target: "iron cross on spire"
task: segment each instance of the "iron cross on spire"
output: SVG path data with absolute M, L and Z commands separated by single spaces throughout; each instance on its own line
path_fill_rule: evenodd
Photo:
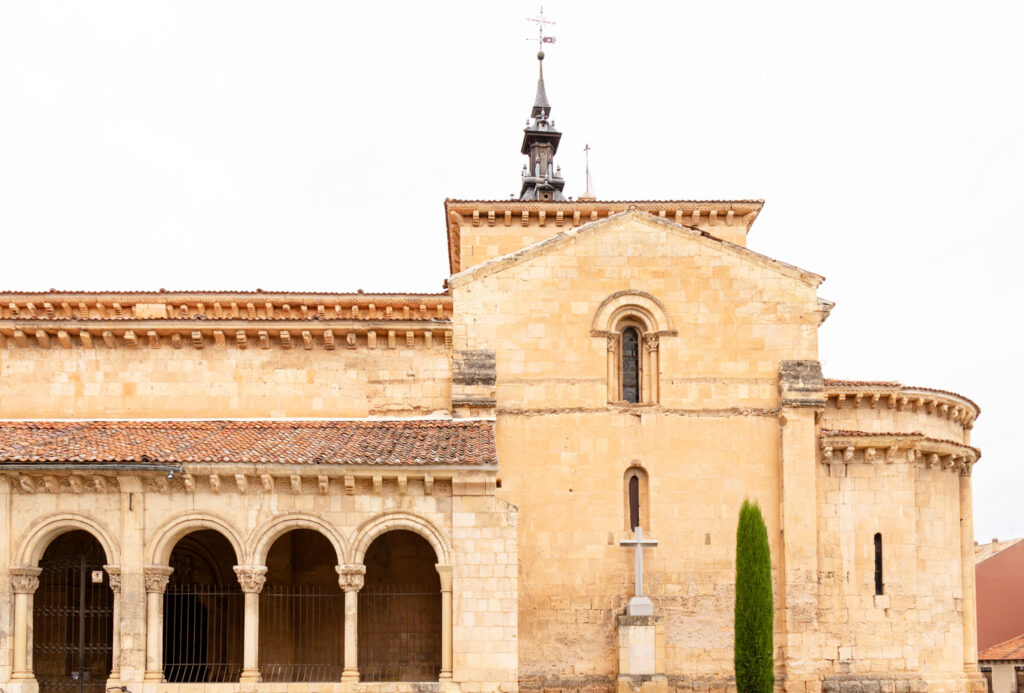
M 658 540 L 644 539 L 642 527 L 636 526 L 634 538 L 619 541 L 621 546 L 633 546 L 635 553 L 634 561 L 635 579 L 635 596 L 630 600 L 628 614 L 632 616 L 653 616 L 653 605 L 649 598 L 643 595 L 643 548 L 658 546 Z
M 555 36 L 544 36 L 544 29 L 545 25 L 552 26 L 556 23 L 544 17 L 543 5 L 539 7 L 538 17 L 527 18 L 527 21 L 535 23 L 538 28 L 538 35 L 536 39 L 532 38 L 525 39 L 529 41 L 537 40 L 539 52 L 543 50 L 543 44 L 547 43 L 551 44 L 555 43 Z

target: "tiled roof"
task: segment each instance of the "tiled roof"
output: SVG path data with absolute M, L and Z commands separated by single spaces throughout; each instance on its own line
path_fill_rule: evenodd
M 975 564 L 979 563 L 998 554 L 1023 540 L 1020 538 L 1006 540 L 1000 541 L 996 539 L 989 543 L 975 545 Z
M 890 388 L 898 388 L 903 391 L 917 391 L 928 392 L 955 397 L 965 401 L 975 408 L 976 412 L 980 415 L 980 406 L 975 402 L 969 398 L 961 394 L 955 392 L 933 388 L 914 386 L 906 386 L 894 381 L 869 381 L 847 380 L 824 378 L 824 387 L 867 387 Z
M 0 421 L 0 470 L 4 462 L 37 463 L 55 462 L 188 463 L 222 462 L 276 464 L 427 465 L 492 465 L 497 463 L 493 421 L 414 420 L 248 421 L 205 420 L 199 421 Z
M 1009 660 L 1019 660 L 1024 659 L 1024 634 L 1006 641 L 992 646 L 980 652 L 978 655 L 978 661 Z

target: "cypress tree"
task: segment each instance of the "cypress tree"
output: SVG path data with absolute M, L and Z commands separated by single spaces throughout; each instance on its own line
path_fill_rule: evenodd
M 774 687 L 773 626 L 774 617 L 769 546 L 766 528 L 758 503 L 745 500 L 740 511 L 737 533 L 734 629 L 734 664 L 737 693 L 772 693 Z

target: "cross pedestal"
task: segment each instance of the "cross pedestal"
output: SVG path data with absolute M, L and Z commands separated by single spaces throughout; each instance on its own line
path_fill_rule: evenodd
M 643 595 L 643 548 L 658 546 L 658 541 L 650 539 L 643 539 L 643 529 L 639 526 L 634 529 L 634 538 L 619 541 L 621 546 L 634 546 L 635 596 L 630 600 L 627 612 L 628 616 L 653 616 L 653 604 L 649 598 Z

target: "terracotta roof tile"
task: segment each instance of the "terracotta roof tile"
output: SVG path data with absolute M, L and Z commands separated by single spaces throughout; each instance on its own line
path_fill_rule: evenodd
M 219 420 L 185 421 L 152 420 L 148 421 L 0 421 L 0 469 L 4 462 L 69 462 L 174 463 L 207 462 L 382 465 L 492 465 L 497 463 L 493 421 L 407 420 L 286 421 L 229 421 Z
M 961 394 L 951 391 L 933 388 L 914 386 L 907 386 L 894 381 L 869 381 L 847 380 L 824 378 L 824 387 L 864 387 L 897 388 L 903 391 L 918 391 L 929 392 L 956 397 L 967 402 L 976 409 L 977 414 L 980 414 L 980 406 L 975 402 L 969 398 Z
M 1017 660 L 1024 659 L 1024 634 L 1006 641 L 992 646 L 980 652 L 978 655 L 978 661 L 1007 660 Z

